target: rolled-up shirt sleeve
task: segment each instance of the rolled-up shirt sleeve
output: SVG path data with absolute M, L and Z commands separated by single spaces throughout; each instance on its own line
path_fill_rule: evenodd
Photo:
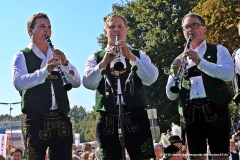
M 83 81 L 83 86 L 87 88 L 87 89 L 96 90 L 102 78 L 102 75 L 100 74 L 100 70 L 99 66 L 94 58 L 94 55 L 92 55 L 87 59 L 86 66 L 84 72 L 83 78 L 82 83 Z
M 226 48 L 221 45 L 217 45 L 217 63 L 212 63 L 208 61 L 203 58 L 201 58 L 201 60 L 198 66 L 199 69 L 211 77 L 220 79 L 226 82 L 228 82 L 232 80 L 234 76 L 234 69 L 233 62 L 231 56 L 229 52 Z
M 46 67 L 39 69 L 32 73 L 28 73 L 25 58 L 22 52 L 18 52 L 14 57 L 13 59 L 12 66 L 12 71 L 13 83 L 16 89 L 19 91 L 25 90 L 33 87 L 37 85 L 41 84 L 45 82 L 45 80 L 50 73 L 47 71 Z
M 158 69 L 155 65 L 152 64 L 150 59 L 149 56 L 146 55 L 146 53 L 140 50 L 140 60 L 137 56 L 136 59 L 136 61 L 132 62 L 130 60 L 131 65 L 137 65 L 138 69 L 136 72 L 139 77 L 144 85 L 149 86 L 157 80 L 159 74 Z

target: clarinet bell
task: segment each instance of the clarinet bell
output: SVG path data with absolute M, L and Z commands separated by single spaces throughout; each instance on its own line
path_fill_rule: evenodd
M 72 84 L 70 83 L 64 83 L 62 87 L 63 87 L 64 90 L 68 91 L 72 89 Z
M 176 94 L 177 93 L 181 92 L 180 91 L 180 89 L 176 86 L 172 86 L 170 89 L 171 92 Z
M 117 61 L 114 65 L 114 69 L 117 71 L 122 71 L 124 68 L 124 66 L 122 62 L 120 60 L 118 63 Z

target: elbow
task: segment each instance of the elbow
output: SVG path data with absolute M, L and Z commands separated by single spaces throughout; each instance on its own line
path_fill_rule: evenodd
M 234 72 L 232 70 L 231 74 L 230 74 L 226 77 L 224 79 L 225 82 L 229 82 L 233 80 L 234 76 Z
M 21 86 L 23 85 L 18 85 L 20 84 L 16 81 L 18 80 L 14 80 L 13 83 L 14 86 L 17 91 L 21 91 L 25 89 L 22 87 Z
M 77 88 L 81 86 L 81 80 L 78 81 L 78 82 L 73 85 L 73 88 Z
M 148 80 L 145 84 L 146 86 L 150 86 L 151 85 L 155 82 L 156 82 L 157 78 L 158 78 L 158 74 L 154 75 L 152 75 L 152 76 L 148 78 Z
M 96 88 L 93 87 L 91 82 L 86 79 L 86 77 L 83 77 L 82 83 L 84 87 L 91 90 L 95 90 Z

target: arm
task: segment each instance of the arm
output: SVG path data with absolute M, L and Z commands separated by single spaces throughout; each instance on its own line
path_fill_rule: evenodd
M 45 80 L 50 73 L 48 71 L 46 66 L 38 70 L 37 70 L 33 73 L 28 73 L 25 58 L 22 52 L 19 52 L 14 56 L 12 64 L 12 69 L 13 83 L 16 89 L 19 91 L 25 90 L 33 87 L 37 85 L 41 84 L 45 82 Z
M 143 84 L 147 86 L 149 86 L 156 81 L 159 74 L 158 69 L 157 67 L 152 64 L 150 59 L 149 56 L 146 55 L 146 53 L 140 50 L 140 60 L 137 56 L 135 61 L 130 61 L 131 65 L 137 65 L 138 69 L 137 71 L 137 75 L 141 78 Z
M 57 49 L 56 49 L 52 51 L 53 57 L 57 57 L 61 60 L 61 64 L 65 64 L 60 66 L 62 71 L 63 71 L 65 75 L 67 80 L 68 80 L 68 82 L 72 84 L 73 88 L 76 88 L 80 86 L 81 84 L 80 76 L 76 68 L 71 64 L 70 64 L 65 55 L 61 50 Z
M 175 81 L 173 76 L 175 75 L 173 74 L 174 75 L 169 75 L 168 81 L 166 87 L 166 92 L 167 96 L 170 100 L 174 100 L 178 98 L 179 97 L 179 93 L 176 94 L 171 92 L 170 89 L 172 86 L 175 86 Z
M 84 87 L 88 88 L 86 89 L 96 90 L 102 78 L 101 74 L 100 73 L 99 63 L 98 65 L 95 59 L 94 60 L 94 55 L 92 55 L 87 59 L 86 66 L 84 72 L 83 78 L 82 82 Z
M 226 48 L 221 45 L 218 45 L 217 48 L 218 52 L 217 53 L 217 64 L 209 62 L 206 60 L 202 58 L 201 59 L 200 64 L 199 62 L 198 68 L 204 72 L 205 73 L 212 77 L 220 79 L 227 82 L 232 80 L 234 76 L 234 69 L 233 62 L 231 56 L 229 52 Z

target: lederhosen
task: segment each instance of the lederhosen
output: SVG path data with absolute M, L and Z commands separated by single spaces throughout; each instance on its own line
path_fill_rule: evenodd
M 134 90 L 131 90 L 131 86 L 126 86 L 126 90 L 124 91 L 125 82 L 127 78 L 130 71 L 131 66 L 128 59 L 125 59 L 127 67 L 125 72 L 120 75 L 122 95 L 125 103 L 122 107 L 123 111 L 125 146 L 129 154 L 131 159 L 143 159 L 152 158 L 155 156 L 154 153 L 152 140 L 149 121 L 146 110 L 146 100 L 145 91 L 142 83 L 140 78 L 135 74 L 133 78 L 134 82 L 133 86 Z M 96 136 L 99 144 L 101 156 L 103 160 L 122 159 L 122 153 L 121 155 L 122 148 L 118 136 L 118 118 L 119 112 L 118 107 L 120 106 L 115 106 L 116 99 L 117 93 L 117 79 L 116 75 L 112 74 L 113 70 L 112 70 L 109 64 L 106 68 L 106 72 L 110 80 L 113 85 L 114 90 L 114 94 L 110 92 L 106 95 L 106 84 L 103 78 L 100 83 L 96 92 L 96 101 L 95 110 L 101 113 L 97 120 L 96 132 Z M 95 53 L 95 58 L 98 64 L 105 54 L 105 50 Z M 132 53 L 139 57 L 139 50 L 132 50 Z

